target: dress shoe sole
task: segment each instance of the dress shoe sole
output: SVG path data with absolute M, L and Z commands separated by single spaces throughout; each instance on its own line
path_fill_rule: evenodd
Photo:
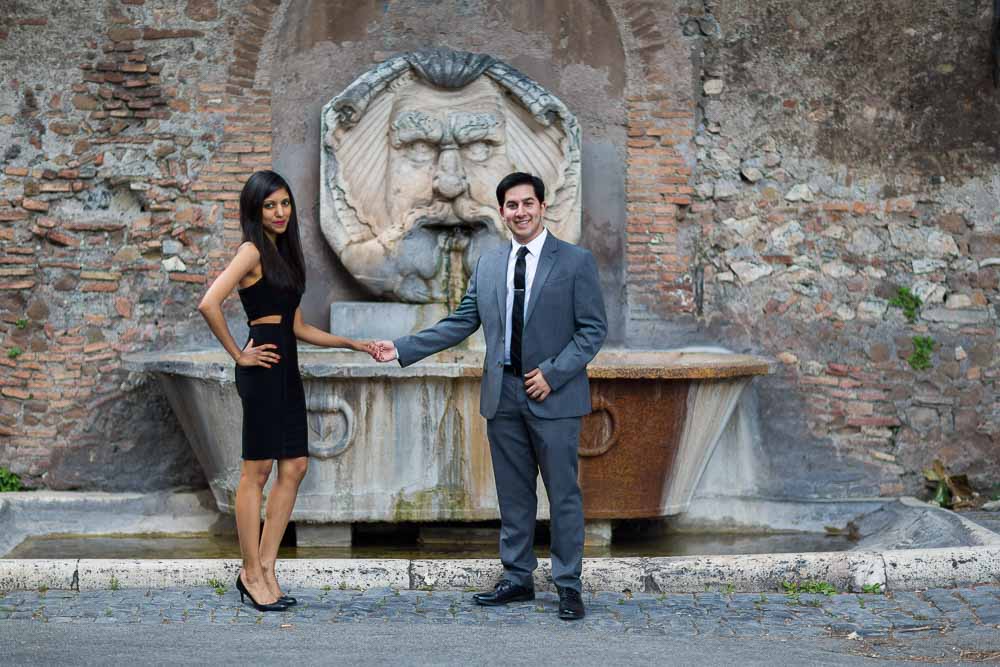
M 491 601 L 479 599 L 474 597 L 474 602 L 482 606 L 501 606 L 515 602 L 522 602 L 533 601 L 535 598 L 534 592 L 530 594 L 512 597 L 503 601 Z
M 558 617 L 563 620 L 581 620 L 585 617 L 585 613 L 578 614 L 571 612 L 559 612 Z

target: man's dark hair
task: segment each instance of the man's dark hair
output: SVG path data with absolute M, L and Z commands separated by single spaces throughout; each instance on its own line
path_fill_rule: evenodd
M 523 172 L 515 172 L 508 175 L 502 179 L 497 187 L 496 192 L 498 203 L 501 207 L 504 205 L 506 192 L 510 189 L 519 185 L 526 184 L 532 184 L 536 198 L 542 204 L 545 200 L 545 186 L 543 182 L 539 177 Z

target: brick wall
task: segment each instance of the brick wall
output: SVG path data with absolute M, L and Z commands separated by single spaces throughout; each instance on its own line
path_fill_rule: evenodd
M 262 0 L 220 8 L 217 2 L 160 3 L 126 0 L 95 9 L 88 2 L 46 16 L 16 16 L 5 33 L 0 48 L 12 55 L 19 48 L 33 49 L 42 63 L 32 77 L 4 82 L 10 89 L 0 127 L 6 126 L 3 187 L 0 191 L 0 328 L 4 352 L 0 377 L 0 464 L 21 473 L 31 486 L 129 488 L 203 484 L 202 476 L 161 394 L 151 380 L 132 376 L 121 370 L 121 354 L 173 345 L 193 323 L 193 307 L 207 283 L 225 264 L 239 238 L 237 199 L 242 184 L 252 171 L 270 166 L 270 92 L 254 88 L 257 58 L 277 2 Z M 72 33 L 75 11 L 95 13 L 91 30 L 54 54 L 47 53 L 48 40 Z M 49 64 L 62 71 L 51 76 Z
M 996 148 L 1000 143 L 1000 115 L 983 58 L 988 34 L 960 29 L 988 15 L 989 3 L 944 3 L 941 16 L 909 4 L 886 16 L 882 7 L 851 0 L 789 8 L 788 3 L 609 0 L 594 15 L 613 14 L 621 34 L 605 36 L 625 53 L 625 218 L 623 228 L 624 341 L 635 348 L 707 343 L 776 358 L 779 372 L 757 384 L 770 480 L 761 493 L 820 496 L 920 491 L 919 471 L 936 456 L 983 484 L 998 478 L 996 311 L 1000 246 Z M 57 488 L 143 488 L 204 483 L 156 382 L 121 370 L 122 353 L 169 348 L 207 335 L 193 305 L 239 241 L 236 198 L 249 173 L 272 164 L 272 138 L 284 119 L 272 117 L 272 96 L 295 89 L 295 104 L 320 106 L 330 95 L 270 80 L 264 63 L 274 52 L 276 16 L 306 7 L 276 0 L 113 0 L 59 3 L 37 11 L 22 2 L 0 22 L 0 65 L 8 65 L 0 96 L 0 464 L 24 475 L 30 485 Z M 420 24 L 420 4 L 401 9 L 407 20 L 386 20 L 370 6 L 359 25 L 334 20 L 353 11 L 347 2 L 323 5 L 339 41 L 326 52 L 350 64 L 345 83 L 373 59 L 345 53 L 363 43 L 382 54 L 439 42 L 438 26 Z M 501 10 L 469 21 L 468 46 L 497 43 Z M 925 300 L 912 323 L 889 301 L 907 286 Z M 920 335 L 934 339 L 929 369 L 915 370 L 908 361 Z M 910 57 L 908 69 L 887 61 L 897 46 Z M 325 34 L 305 24 L 302 49 Z M 877 92 L 859 90 L 859 80 L 878 80 Z M 292 143 L 312 140 L 284 127 Z M 938 49 L 919 48 L 939 32 Z M 316 77 L 316 63 L 302 63 Z

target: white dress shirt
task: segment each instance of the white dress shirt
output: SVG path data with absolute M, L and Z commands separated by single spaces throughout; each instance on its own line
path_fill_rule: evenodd
M 527 247 L 528 252 L 525 258 L 526 269 L 525 276 L 524 314 L 527 313 L 530 295 L 539 257 L 547 237 L 547 230 L 543 228 L 542 232 L 534 239 L 525 246 L 512 239 L 512 248 L 508 260 L 506 279 L 507 296 L 506 301 L 506 319 L 504 343 L 505 350 L 504 363 L 510 365 L 510 351 L 512 324 L 512 313 L 514 297 L 514 274 L 518 250 L 523 247 Z

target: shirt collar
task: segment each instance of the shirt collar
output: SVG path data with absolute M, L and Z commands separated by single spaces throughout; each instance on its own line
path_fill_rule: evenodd
M 547 237 L 547 229 L 543 228 L 542 232 L 538 236 L 523 247 L 527 247 L 529 254 L 535 257 L 539 257 Z M 512 251 L 515 255 L 522 245 L 512 238 Z

